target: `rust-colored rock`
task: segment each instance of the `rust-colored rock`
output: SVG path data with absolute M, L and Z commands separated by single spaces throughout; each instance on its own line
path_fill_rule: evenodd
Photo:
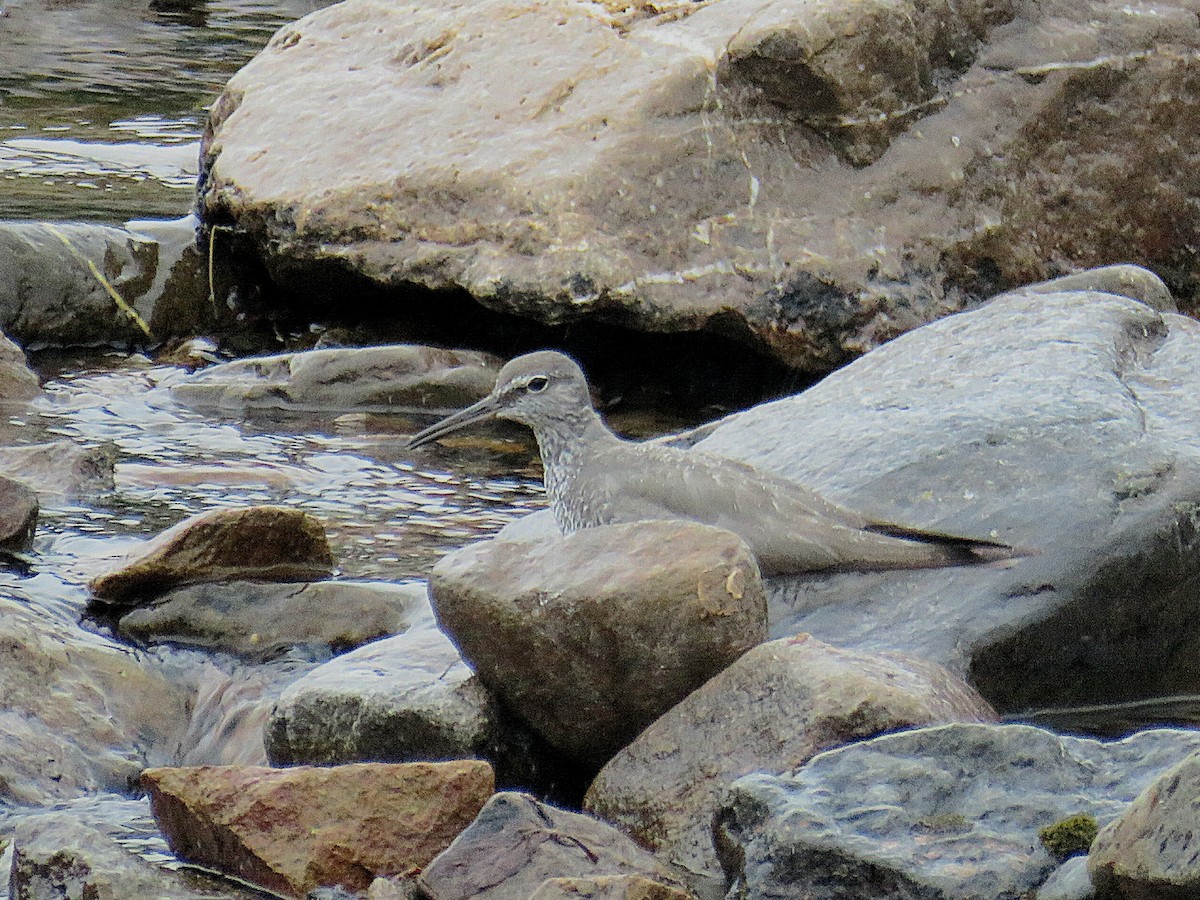
M 493 792 L 494 780 L 490 765 L 474 759 L 449 762 L 392 764 L 367 763 L 324 768 L 300 767 L 285 769 L 231 766 L 148 769 L 141 775 L 156 820 L 176 855 L 237 876 L 283 894 L 298 897 L 319 886 L 339 886 L 364 893 L 376 877 L 399 874 L 424 866 L 473 820 Z
M 96 601 L 106 604 L 132 606 L 182 584 L 232 580 L 253 580 L 287 582 L 317 580 L 332 573 L 333 558 L 320 520 L 298 509 L 274 506 L 258 506 L 213 510 L 186 519 L 156 537 L 130 555 L 122 567 L 94 578 L 88 585 Z

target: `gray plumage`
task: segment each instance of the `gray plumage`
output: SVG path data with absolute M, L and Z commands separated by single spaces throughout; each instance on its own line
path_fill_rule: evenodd
M 559 352 L 543 351 L 520 356 L 503 367 L 491 395 L 414 436 L 408 446 L 418 447 L 479 421 L 495 417 L 517 421 L 533 429 L 544 465 L 545 483 L 558 527 L 565 535 L 592 526 L 653 519 L 686 519 L 720 527 L 738 534 L 754 552 L 764 574 L 786 574 L 828 569 L 860 570 L 935 567 L 981 562 L 1012 555 L 1012 548 L 997 542 L 937 534 L 879 522 L 831 502 L 803 486 L 732 459 L 658 445 L 626 441 L 610 431 L 593 408 L 586 380 L 577 363 Z

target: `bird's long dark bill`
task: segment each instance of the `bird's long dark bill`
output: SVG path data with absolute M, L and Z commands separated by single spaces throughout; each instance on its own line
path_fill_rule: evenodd
M 493 417 L 498 409 L 498 398 L 489 395 L 471 406 L 449 416 L 411 437 L 407 445 L 408 449 L 414 449 L 441 438 L 477 422 L 483 421 Z

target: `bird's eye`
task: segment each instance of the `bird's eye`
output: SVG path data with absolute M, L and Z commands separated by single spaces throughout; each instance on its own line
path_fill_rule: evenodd
M 546 389 L 548 385 L 548 378 L 541 376 L 532 377 L 527 383 L 526 388 L 530 393 L 539 393 Z

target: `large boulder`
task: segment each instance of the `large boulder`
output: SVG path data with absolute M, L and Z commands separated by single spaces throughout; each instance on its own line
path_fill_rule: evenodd
M 1196 105 L 1195 55 L 1200 29 L 1190 0 L 1164 0 L 1151 15 L 1131 14 L 1123 0 L 1036 3 L 923 0 L 793 3 L 787 0 L 655 3 L 482 0 L 476 3 L 348 0 L 287 26 L 229 84 L 214 108 L 205 144 L 200 199 L 203 216 L 246 233 L 276 278 L 309 294 L 315 273 L 354 271 L 382 288 L 464 289 L 485 306 L 550 324 L 592 318 L 652 331 L 714 330 L 807 370 L 825 370 L 902 332 L 1002 289 L 1078 267 L 1130 259 L 1172 274 L 1178 286 L 1195 284 L 1198 210 L 1192 181 L 1200 140 L 1181 109 Z
M 735 782 L 715 821 L 715 838 L 728 881 L 739 883 L 738 898 L 804 897 L 943 898 L 947 900 L 1018 900 L 1046 880 L 1059 863 L 1038 837 L 1041 830 L 1082 814 L 1104 825 L 1116 819 L 1135 796 L 1175 764 L 1200 748 L 1200 731 L 1154 729 L 1111 743 L 1062 736 L 1024 725 L 954 724 L 884 736 L 821 754 L 791 776 L 749 775 Z
M 804 393 L 732 416 L 690 438 L 697 450 L 735 457 L 798 481 L 843 504 L 882 519 L 953 534 L 1000 538 L 1023 549 L 1027 555 L 996 565 L 905 572 L 821 574 L 775 579 L 768 585 L 772 637 L 808 632 L 837 646 L 909 652 L 961 671 L 1000 710 L 1073 705 L 1196 691 L 1199 686 L 1200 598 L 1191 586 L 1200 575 L 1200 444 L 1200 393 L 1193 389 L 1200 366 L 1200 323 L 1111 293 L 1031 291 L 1010 294 L 974 311 L 948 318 L 903 336 L 841 370 Z
M 955 721 L 994 721 L 995 713 L 974 691 L 939 666 L 897 654 L 874 655 L 834 648 L 804 634 L 799 637 L 769 642 L 751 650 L 648 727 L 641 735 L 606 764 L 588 790 L 585 801 L 587 810 L 619 826 L 642 843 L 689 870 L 715 876 L 720 872 L 712 842 L 711 824 L 719 799 L 734 779 L 755 772 L 782 774 L 793 772 L 820 751 L 874 735 L 919 724 Z
M 601 527 L 527 543 L 497 540 L 475 543 L 444 557 L 431 573 L 430 594 L 439 621 L 487 687 L 549 743 L 582 764 L 598 768 L 656 718 L 766 636 L 765 601 L 757 565 L 745 544 L 730 532 L 696 523 L 655 521 Z

